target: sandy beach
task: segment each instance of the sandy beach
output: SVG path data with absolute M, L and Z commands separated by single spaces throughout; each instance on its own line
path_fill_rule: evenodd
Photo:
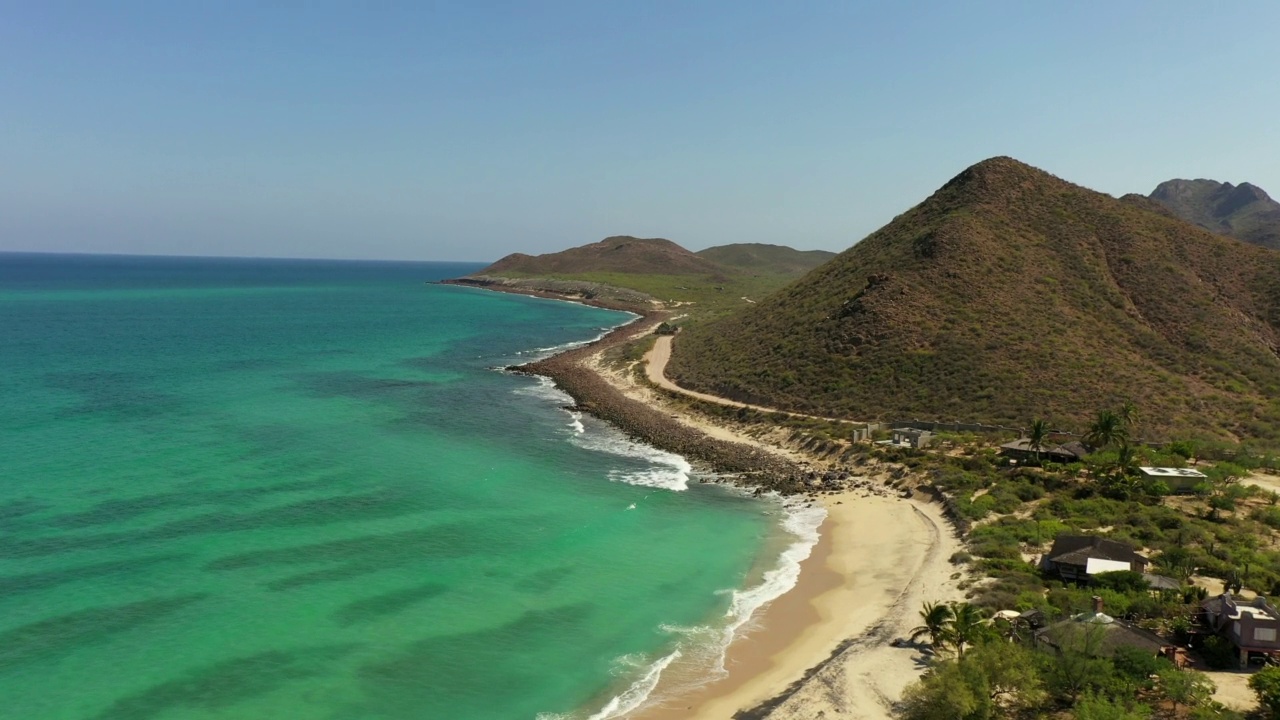
M 893 647 L 890 642 L 918 625 L 918 610 L 925 601 L 961 599 L 956 568 L 948 559 L 963 546 L 938 505 L 923 500 L 902 498 L 873 481 L 864 488 L 820 497 L 828 513 L 811 556 L 802 563 L 797 586 L 762 609 L 749 631 L 730 646 L 724 663 L 729 675 L 689 692 L 673 693 L 660 682 L 653 695 L 653 703 L 628 717 L 638 720 L 722 720 L 726 718 L 887 718 L 905 687 L 920 676 L 926 659 L 922 647 Z M 674 420 L 715 438 L 767 450 L 795 462 L 816 462 L 791 448 L 778 447 L 738 433 L 703 416 L 667 405 L 663 407 Z M 627 374 L 606 368 L 597 352 L 584 363 L 627 396 L 651 406 L 664 406 L 660 396 Z M 646 375 L 654 384 L 670 385 L 662 375 L 670 339 L 662 336 L 646 359 Z
M 754 630 L 730 646 L 726 662 L 728 676 L 688 694 L 664 697 L 661 683 L 655 693 L 656 705 L 631 716 L 640 720 L 754 718 L 889 718 L 891 706 L 909 683 L 919 677 L 924 657 L 918 647 L 891 647 L 890 642 L 918 624 L 917 611 L 923 601 L 958 598 L 948 557 L 960 546 L 937 507 L 921 502 L 854 492 L 825 497 L 828 516 L 821 529 L 821 539 L 802 569 L 797 586 L 765 608 Z
M 963 547 L 939 505 L 922 498 L 904 498 L 884 484 L 885 477 L 855 478 L 850 489 L 812 499 L 825 505 L 827 516 L 819 529 L 820 539 L 801 566 L 796 586 L 761 609 L 725 652 L 725 675 L 690 686 L 691 677 L 668 670 L 644 705 L 624 717 L 634 720 L 682 720 L 854 718 L 888 718 L 905 687 L 918 678 L 926 665 L 927 651 L 921 646 L 892 647 L 891 642 L 918 625 L 918 611 L 924 602 L 960 599 L 959 570 L 948 558 Z M 795 488 L 796 470 L 824 470 L 824 463 L 802 451 L 746 435 L 730 425 L 670 403 L 652 387 L 641 383 L 632 373 L 609 366 L 602 360 L 605 349 L 652 331 L 665 312 L 640 310 L 644 317 L 597 342 L 527 366 L 529 371 L 550 376 L 584 408 L 645 441 L 733 473 L 757 467 Z M 662 337 L 645 361 L 649 381 L 661 386 L 671 385 L 662 374 L 671 339 Z

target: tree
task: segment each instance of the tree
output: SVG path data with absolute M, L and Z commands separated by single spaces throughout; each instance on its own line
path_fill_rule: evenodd
M 1095 420 L 1082 439 L 1085 444 L 1094 449 L 1103 449 L 1112 445 L 1127 443 L 1128 437 L 1128 430 L 1122 417 L 1112 410 L 1103 410 L 1096 416 Z
M 1034 419 L 1031 424 L 1028 436 L 1028 448 L 1032 450 L 1034 454 L 1034 460 L 1037 465 L 1040 461 L 1040 453 L 1044 448 L 1050 433 L 1049 427 L 1047 421 L 1040 419 Z
M 1280 667 L 1269 666 L 1260 670 L 1251 676 L 1248 682 L 1249 687 L 1254 691 L 1261 705 L 1267 708 L 1273 717 L 1280 717 Z
M 986 619 L 979 608 L 969 603 L 953 602 L 950 607 L 951 617 L 951 622 L 946 634 L 947 639 L 955 646 L 959 658 L 963 659 L 966 646 L 970 646 L 982 639 L 989 636 L 990 630 Z
M 1156 557 L 1154 564 L 1159 574 L 1174 578 L 1185 584 L 1196 569 L 1191 553 L 1184 547 L 1177 545 L 1173 545 Z
M 991 642 L 977 645 L 964 659 L 963 663 L 984 677 L 989 699 L 997 702 L 1007 711 L 1033 706 L 1045 699 L 1034 651 L 1023 645 Z
M 913 642 L 923 635 L 928 635 L 930 639 L 930 645 L 937 649 L 945 640 L 949 624 L 952 618 L 951 608 L 944 604 L 925 602 L 920 613 L 923 623 L 911 631 L 910 638 Z
M 1127 432 L 1133 434 L 1141 420 L 1140 412 L 1136 405 L 1130 400 L 1126 400 L 1121 406 L 1117 414 L 1120 418 Z
M 989 718 L 1015 715 L 1024 710 L 1037 707 L 1045 697 L 1038 671 L 1039 661 L 1035 652 L 1021 645 L 1000 643 L 989 643 L 976 647 L 962 659 L 946 660 L 937 664 L 919 681 L 908 687 L 903 695 L 902 716 L 908 720 L 984 720 Z
M 1092 694 L 1085 694 L 1073 708 L 1073 715 L 1076 720 L 1145 720 L 1151 716 L 1151 709 L 1145 705 L 1135 704 L 1130 706 L 1121 701 Z
M 1123 593 L 1143 593 L 1149 590 L 1149 584 L 1142 573 L 1129 570 L 1111 571 L 1098 573 L 1092 576 L 1092 579 L 1098 586 Z
M 1175 714 L 1180 706 L 1200 706 L 1209 702 L 1216 688 L 1213 682 L 1203 673 L 1192 670 L 1181 670 L 1170 664 L 1157 671 L 1161 693 L 1173 703 Z
M 970 674 L 957 662 L 947 661 L 935 667 L 920 680 L 907 687 L 902 697 L 902 717 L 908 720 L 967 720 L 971 718 L 989 718 L 995 706 L 985 687 L 975 687 L 977 679 Z

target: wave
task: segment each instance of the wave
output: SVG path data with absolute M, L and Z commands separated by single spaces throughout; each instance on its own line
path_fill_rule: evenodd
M 532 385 L 521 385 L 513 390 L 514 394 L 530 397 L 555 403 L 559 406 L 572 405 L 574 401 L 570 395 L 559 388 L 555 384 L 550 378 L 543 376 L 532 376 L 535 381 Z
M 798 581 L 802 562 L 810 556 L 820 537 L 818 530 L 827 516 L 826 509 L 820 505 L 808 506 L 797 500 L 784 501 L 785 514 L 782 528 L 797 539 L 781 553 L 778 566 L 764 574 L 760 583 L 754 587 L 733 591 L 730 607 L 726 613 L 727 622 L 723 632 L 723 648 L 716 667 L 717 672 L 726 672 L 724 665 L 725 651 L 741 629 L 751 621 L 760 609 L 795 587 Z
M 679 649 L 660 659 L 649 666 L 642 677 L 635 681 L 629 688 L 613 698 L 599 711 L 589 717 L 588 720 L 610 720 L 624 716 L 641 706 L 647 699 L 657 685 L 662 673 L 671 663 L 680 658 L 682 654 Z
M 694 469 L 685 458 L 632 440 L 603 422 L 593 423 L 592 432 L 588 432 L 583 413 L 565 409 L 571 420 L 567 424 L 571 430 L 570 441 L 584 449 L 645 461 L 648 466 L 642 469 L 611 469 L 606 476 L 612 481 L 640 486 L 679 491 L 687 490 Z M 571 396 L 558 388 L 550 378 L 535 375 L 533 384 L 523 384 L 512 392 L 552 403 L 563 409 L 574 402 Z
M 672 653 L 650 664 L 628 688 L 610 700 L 601 710 L 590 716 L 587 720 L 616 720 L 648 703 L 664 671 L 675 661 L 685 658 L 693 668 L 702 670 L 703 682 L 709 682 L 727 674 L 725 663 L 729 646 L 752 621 L 764 607 L 793 588 L 798 581 L 801 563 L 810 556 L 819 539 L 818 530 L 827 515 L 825 507 L 804 505 L 802 501 L 784 501 L 774 495 L 773 500 L 782 502 L 784 513 L 782 528 L 796 539 L 781 554 L 777 566 L 764 574 L 758 585 L 734 592 L 722 626 L 660 626 L 664 632 L 681 636 Z M 569 720 L 570 716 L 548 716 L 538 720 Z
M 527 362 L 534 362 L 545 359 L 566 351 L 586 346 L 602 339 L 615 329 L 634 321 L 640 315 L 614 326 L 596 328 L 600 332 L 593 338 L 568 342 L 557 345 L 527 350 L 517 351 L 516 355 Z
M 690 463 L 682 456 L 655 448 L 632 440 L 610 427 L 605 426 L 598 432 L 581 432 L 572 437 L 570 441 L 581 448 L 644 461 L 650 466 L 642 469 L 610 469 L 606 476 L 612 481 L 641 486 L 665 489 L 678 492 L 687 490 L 693 469 Z

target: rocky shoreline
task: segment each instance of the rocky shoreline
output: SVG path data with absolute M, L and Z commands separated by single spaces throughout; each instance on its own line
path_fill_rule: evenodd
M 628 436 L 663 450 L 680 455 L 703 470 L 721 475 L 725 481 L 743 487 L 756 488 L 757 494 L 773 491 L 786 495 L 815 491 L 814 481 L 833 489 L 822 477 L 803 465 L 757 447 L 711 437 L 678 421 L 662 410 L 630 398 L 585 364 L 592 355 L 645 334 L 670 316 L 669 312 L 657 309 L 650 303 L 627 302 L 611 297 L 568 295 L 542 287 L 492 283 L 472 278 L 462 278 L 441 283 L 582 303 L 601 308 L 625 311 L 641 315 L 636 320 L 613 330 L 595 342 L 565 351 L 548 358 L 507 368 L 511 372 L 548 377 L 576 403 L 567 409 L 586 412 L 618 428 Z
M 515 279 L 481 275 L 473 275 L 440 281 L 436 284 L 460 286 L 574 302 L 600 308 L 630 312 L 643 315 L 653 311 L 656 301 L 651 296 L 635 291 L 597 283 L 533 278 Z
M 785 494 L 793 494 L 807 489 L 807 471 L 799 464 L 756 447 L 710 437 L 673 419 L 668 413 L 628 397 L 583 363 L 590 357 L 600 351 L 647 333 L 669 316 L 666 312 L 650 311 L 634 322 L 614 330 L 598 341 L 542 360 L 509 368 L 516 372 L 547 377 L 575 400 L 571 409 L 586 412 L 617 427 L 629 436 L 663 450 L 677 454 L 715 473 L 730 475 L 735 484 L 757 488 L 760 492 L 775 491 Z

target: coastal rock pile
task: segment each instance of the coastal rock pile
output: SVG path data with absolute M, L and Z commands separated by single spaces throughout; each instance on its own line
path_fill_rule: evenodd
M 756 447 L 712 438 L 673 419 L 668 413 L 628 397 L 583 364 L 590 355 L 647 331 L 666 318 L 663 314 L 655 313 L 627 326 L 615 330 L 596 343 L 529 364 L 510 367 L 511 371 L 548 377 L 575 400 L 574 409 L 587 412 L 614 425 L 627 434 L 663 450 L 678 454 L 715 472 L 735 475 L 737 484 L 752 486 L 789 495 L 812 490 L 805 471 L 800 465 Z

